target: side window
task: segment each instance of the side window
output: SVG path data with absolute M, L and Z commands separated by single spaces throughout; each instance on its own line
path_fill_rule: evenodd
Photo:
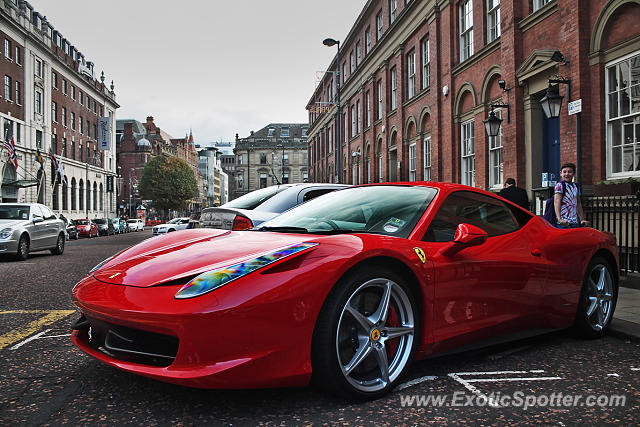
M 303 196 L 303 202 L 313 199 L 321 195 L 334 191 L 335 189 L 331 188 L 328 188 L 324 189 L 313 189 L 306 192 Z
M 38 205 L 33 205 L 31 209 L 32 209 L 32 215 L 34 219 L 36 218 L 40 218 L 44 219 L 44 217 L 43 213 Z
M 444 242 L 453 240 L 457 226 L 461 223 L 467 223 L 478 227 L 486 231 L 490 237 L 505 234 L 517 230 L 519 226 L 509 208 L 500 201 L 484 195 L 466 191 L 460 191 L 452 194 L 445 200 L 432 220 L 423 240 L 435 242 Z
M 43 205 L 39 205 L 40 209 L 41 209 L 45 219 L 54 219 L 56 218 L 52 211 L 47 207 Z

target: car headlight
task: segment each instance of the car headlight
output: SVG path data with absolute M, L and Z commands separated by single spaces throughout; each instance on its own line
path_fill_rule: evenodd
M 13 229 L 11 228 L 5 228 L 1 230 L 0 231 L 0 238 L 5 239 L 9 238 L 11 235 L 13 231 Z
M 90 274 L 97 270 L 101 267 L 106 263 L 112 259 L 115 255 L 105 259 L 93 267 L 89 272 L 89 274 Z
M 247 261 L 205 272 L 197 276 L 179 290 L 173 297 L 177 299 L 184 299 L 196 297 L 207 293 L 223 286 L 235 280 L 251 273 L 281 259 L 285 258 L 318 245 L 318 243 L 301 243 L 278 249 Z

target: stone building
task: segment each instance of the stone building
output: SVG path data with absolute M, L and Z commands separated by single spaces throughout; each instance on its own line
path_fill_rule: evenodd
M 71 218 L 115 216 L 117 203 L 115 189 L 116 164 L 115 151 L 115 112 L 118 107 L 113 82 L 107 88 L 104 73 L 97 79 L 94 73 L 94 66 L 69 40 L 26 1 L 8 0 L 0 3 L 0 77 L 4 85 L 0 95 L 0 126 L 3 140 L 13 140 L 16 146 L 18 169 L 6 161 L 6 149 L 1 148 L 0 179 L 2 201 L 34 202 L 38 201 L 48 206 L 56 213 Z M 58 173 L 48 153 L 54 154 L 61 165 L 58 170 L 65 176 L 56 180 Z M 104 138 L 99 138 L 100 118 L 103 122 Z
M 506 177 L 513 177 L 533 195 L 547 192 L 551 174 L 558 174 L 561 163 L 568 161 L 578 163 L 578 175 L 587 193 L 600 181 L 640 177 L 640 3 L 636 0 L 499 0 L 418 1 L 414 0 L 369 0 L 340 45 L 339 63 L 336 55 L 308 103 L 310 176 L 313 181 L 334 181 L 338 178 L 347 183 L 406 180 L 432 180 L 461 183 L 490 190 L 500 190 Z M 560 117 L 550 119 L 543 111 L 543 101 L 556 100 L 561 97 Z M 489 138 L 484 126 L 492 111 L 501 124 L 498 134 Z M 339 75 L 341 108 L 339 145 L 337 141 L 337 77 Z
M 299 183 L 308 181 L 307 140 L 308 124 L 292 123 L 272 123 L 256 132 L 252 131 L 249 137 L 239 139 L 236 134 L 235 152 L 235 168 L 234 185 L 230 189 L 230 200 L 257 189 L 281 183 Z
M 228 176 L 222 167 L 222 153 L 217 147 L 207 146 L 198 150 L 199 158 L 199 167 L 200 173 L 205 177 L 206 189 L 204 193 L 202 204 L 203 208 L 213 206 L 220 206 L 228 201 Z

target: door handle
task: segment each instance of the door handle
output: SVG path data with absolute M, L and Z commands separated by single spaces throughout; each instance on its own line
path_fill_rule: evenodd
M 542 254 L 541 250 L 537 248 L 531 250 L 531 253 L 533 256 L 540 257 Z

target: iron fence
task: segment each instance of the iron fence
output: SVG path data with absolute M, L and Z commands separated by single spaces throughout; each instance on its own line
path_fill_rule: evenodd
M 586 218 L 594 228 L 612 233 L 616 236 L 618 247 L 621 273 L 640 272 L 640 258 L 638 249 L 640 238 L 639 230 L 640 210 L 640 192 L 636 195 L 599 197 L 595 196 L 588 196 L 582 197 L 583 208 Z

